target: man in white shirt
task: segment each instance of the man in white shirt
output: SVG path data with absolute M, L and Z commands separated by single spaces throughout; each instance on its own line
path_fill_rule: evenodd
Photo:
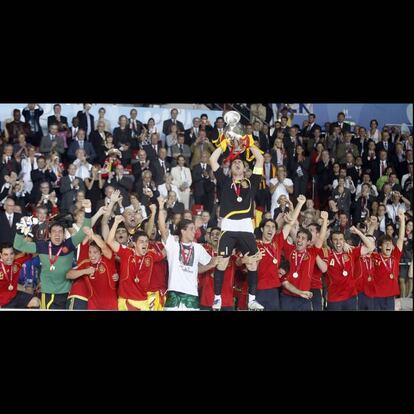
M 386 207 L 387 212 L 388 216 L 393 222 L 395 224 L 396 224 L 398 215 L 398 212 L 401 211 L 405 213 L 407 211 L 407 207 L 410 208 L 410 201 L 402 196 L 399 192 L 393 190 L 392 195 L 392 204 L 387 204 Z M 403 202 L 400 201 L 402 200 Z
M 279 207 L 278 200 L 280 195 L 284 194 L 289 200 L 289 194 L 293 194 L 294 190 L 294 185 L 292 180 L 286 177 L 286 170 L 284 166 L 279 166 L 277 173 L 277 177 L 270 179 L 270 192 L 272 196 L 271 203 L 271 212 L 272 218 L 275 209 Z
M 165 199 L 159 196 L 159 217 L 158 222 L 162 240 L 166 250 L 169 270 L 169 274 L 167 298 L 164 309 L 169 311 L 174 310 L 199 310 L 198 285 L 198 272 L 203 273 L 215 267 L 221 258 L 217 257 L 212 258 L 201 244 L 193 242 L 195 234 L 195 226 L 193 222 L 189 220 L 182 220 L 178 226 L 179 235 L 177 239 L 169 233 L 165 222 L 166 214 L 164 210 Z

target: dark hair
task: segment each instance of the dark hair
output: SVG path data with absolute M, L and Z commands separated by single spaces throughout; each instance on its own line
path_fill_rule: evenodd
M 330 237 L 332 241 L 333 235 L 338 234 L 344 236 L 345 239 L 345 236 L 343 232 L 339 230 L 333 230 L 331 233 Z
M 341 113 L 340 111 L 337 115 L 338 118 L 340 116 L 338 115 L 343 115 L 345 118 L 345 113 L 341 111 Z
M 54 103 L 53 109 L 54 109 L 59 106 L 60 108 L 61 106 L 61 104 L 57 103 L 55 105 Z
M 220 120 L 222 120 L 224 123 L 224 118 L 221 116 L 220 116 L 216 118 L 216 122 Z
M 377 125 L 378 127 L 379 124 L 377 120 L 376 119 L 372 119 L 371 121 L 370 119 L 370 127 L 372 123 L 375 122 Z
M 99 246 L 95 241 L 93 241 L 89 243 L 89 247 L 94 247 L 100 251 L 102 254 L 102 250 Z
M 263 219 L 260 224 L 259 227 L 261 229 L 263 229 L 265 225 L 269 222 L 271 222 L 275 224 L 276 229 L 277 229 L 277 225 L 276 221 L 270 218 L 266 218 L 268 219 Z
M 280 117 L 282 118 L 280 119 L 284 119 L 288 120 L 288 117 L 284 115 Z
M 307 116 L 311 116 L 315 118 L 316 118 L 316 115 L 313 113 L 311 113 Z
M 301 233 L 306 235 L 307 236 L 307 240 L 310 241 L 312 239 L 312 235 L 310 231 L 309 230 L 302 227 L 298 230 L 297 234 Z
M 191 220 L 186 219 L 182 219 L 179 223 L 177 227 L 177 234 L 181 240 L 181 232 L 182 230 L 186 230 L 190 224 L 193 224 L 193 221 Z
M 378 244 L 380 246 L 386 242 L 392 242 L 394 245 L 394 241 L 392 237 L 393 236 L 386 235 L 384 235 L 379 239 Z
M 3 253 L 3 249 L 5 249 L 12 248 L 13 250 L 13 245 L 10 243 L 5 242 L 0 244 L 0 253 Z
M 138 239 L 140 237 L 147 237 L 145 238 L 149 239 L 149 236 L 144 231 L 140 230 L 138 230 L 132 237 L 133 242 L 135 243 Z
M 215 226 L 211 227 L 210 233 L 214 231 L 217 231 L 217 229 L 220 233 L 222 231 L 219 227 Z
M 208 115 L 204 113 L 200 115 L 200 120 L 202 117 L 206 117 L 208 120 Z

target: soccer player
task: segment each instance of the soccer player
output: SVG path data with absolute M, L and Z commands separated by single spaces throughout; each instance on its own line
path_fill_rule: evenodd
M 67 273 L 67 279 L 74 279 L 82 278 L 87 289 L 87 310 L 118 310 L 118 300 L 116 286 L 118 278 L 115 267 L 115 262 L 113 253 L 100 236 L 94 234 L 92 229 L 84 228 L 84 231 L 91 241 L 88 248 L 88 258 L 80 261 L 78 265 Z M 67 299 L 73 301 L 74 297 Z
M 41 281 L 41 309 L 65 309 L 66 305 L 67 297 L 71 287 L 71 281 L 65 277 L 67 273 L 71 268 L 74 256 L 77 246 L 81 243 L 85 236 L 83 228 L 90 225 L 91 221 L 91 200 L 83 200 L 82 205 L 85 210 L 85 217 L 80 230 L 69 239 L 64 240 L 64 224 L 57 222 L 53 223 L 50 227 L 50 241 L 42 240 L 32 242 L 26 241 L 23 235 L 16 233 L 14 241 L 14 248 L 19 251 L 29 253 L 38 253 L 42 266 L 40 277 Z
M 233 288 L 236 268 L 235 266 L 236 256 L 232 255 L 224 274 L 224 279 L 222 293 L 222 304 L 221 311 L 229 311 L 234 310 L 234 295 Z M 214 302 L 214 267 L 208 271 L 199 274 L 200 300 L 200 310 L 212 310 L 212 306 Z M 205 245 L 206 251 L 213 257 L 218 256 L 218 247 L 221 231 L 219 227 L 212 227 L 210 235 L 210 243 Z
M 31 258 L 29 255 L 20 255 L 17 259 L 12 244 L 4 244 L 0 246 L 0 308 L 39 308 L 40 302 L 38 298 L 26 292 L 18 291 L 18 281 L 20 272 L 24 262 Z
M 282 249 L 284 242 L 287 238 L 290 232 L 292 225 L 297 219 L 300 213 L 302 207 L 306 201 L 306 197 L 301 194 L 298 198 L 298 203 L 289 222 L 284 225 L 282 231 L 276 235 L 276 224 L 274 220 L 270 219 L 265 219 L 261 224 L 260 228 L 262 232 L 262 239 L 257 242 L 258 248 L 261 252 L 262 257 L 258 266 L 258 282 L 256 294 L 256 299 L 260 304 L 264 306 L 264 310 L 269 311 L 275 311 L 280 310 L 280 292 L 281 281 L 279 277 L 279 266 L 281 259 Z
M 344 250 L 345 242 L 344 232 L 338 231 L 332 231 L 331 236 L 332 248 L 329 253 L 324 259 L 326 266 L 323 270 L 326 274 L 327 280 L 327 311 L 344 310 L 357 310 L 357 292 L 355 280 L 355 262 L 361 256 L 367 255 L 373 251 L 375 247 L 375 243 L 354 226 L 351 226 L 350 232 L 359 236 L 363 243 L 363 246 L 356 247 L 352 248 L 349 252 Z
M 251 256 L 255 255 L 258 250 L 254 234 L 253 222 L 254 212 L 254 199 L 262 178 L 264 158 L 259 149 L 253 146 L 249 147 L 256 160 L 252 175 L 249 179 L 245 178 L 245 167 L 241 159 L 234 159 L 231 164 L 231 176 L 226 176 L 217 161 L 222 154 L 222 148 L 218 147 L 210 157 L 210 164 L 217 180 L 217 185 L 221 187 L 220 198 L 220 214 L 222 218 L 221 227 L 222 233 L 219 244 L 219 255 L 223 258 L 217 266 L 214 275 L 215 296 L 213 309 L 219 310 L 222 305 L 221 295 L 225 269 L 226 269 L 231 255 L 234 248 L 238 249 L 244 256 L 247 252 Z M 257 262 L 246 265 L 248 272 L 249 294 L 248 309 L 253 310 L 263 310 L 264 308 L 256 299 L 257 275 Z
M 198 272 L 203 273 L 215 267 L 220 262 L 218 257 L 212 258 L 201 244 L 193 242 L 195 234 L 195 225 L 191 220 L 183 219 L 178 225 L 178 240 L 168 232 L 165 220 L 166 216 L 166 212 L 164 209 L 165 202 L 164 198 L 159 197 L 159 218 L 158 223 L 161 236 L 167 255 L 169 273 L 167 299 L 165 305 L 164 310 L 199 310 L 198 283 Z
M 374 275 L 375 288 L 374 307 L 375 310 L 395 310 L 395 296 L 400 295 L 400 290 L 398 281 L 400 261 L 403 247 L 405 230 L 405 214 L 401 210 L 397 212 L 400 221 L 399 234 L 395 247 L 392 237 L 385 235 L 379 243 L 380 248 L 380 252 L 373 254 L 375 272 Z
M 285 240 L 283 246 L 284 255 L 290 266 L 289 272 L 282 280 L 283 289 L 281 296 L 281 306 L 282 310 L 289 310 L 300 311 L 313 310 L 309 299 L 313 296 L 310 290 L 313 270 L 318 256 L 322 254 L 321 248 L 323 244 L 327 231 L 328 215 L 327 211 L 322 211 L 321 216 L 323 223 L 319 236 L 313 247 L 311 244 L 312 236 L 309 230 L 301 228 L 297 233 L 295 245 L 292 245 Z M 294 289 L 304 293 L 298 294 Z M 317 264 L 322 266 L 322 263 Z
M 150 306 L 147 293 L 153 269 L 154 263 L 163 260 L 164 256 L 156 251 L 149 249 L 149 239 L 147 234 L 139 229 L 133 236 L 134 248 L 119 244 L 115 239 L 115 235 L 118 225 L 126 219 L 118 214 L 115 218 L 114 223 L 109 233 L 107 243 L 110 247 L 120 258 L 120 270 L 118 308 L 120 310 L 150 310 Z

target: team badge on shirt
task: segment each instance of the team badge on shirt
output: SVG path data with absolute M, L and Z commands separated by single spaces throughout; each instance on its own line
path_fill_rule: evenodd
M 98 268 L 98 272 L 100 273 L 104 273 L 106 270 L 104 265 L 102 264 L 100 264 Z

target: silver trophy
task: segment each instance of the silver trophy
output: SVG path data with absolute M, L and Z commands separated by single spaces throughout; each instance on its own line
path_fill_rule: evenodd
M 243 137 L 241 128 L 239 124 L 241 117 L 239 113 L 235 111 L 229 111 L 224 115 L 224 119 L 227 125 L 225 131 L 224 135 L 227 140 L 229 147 L 233 148 L 235 152 L 239 153 L 244 151 L 243 145 L 240 141 Z

